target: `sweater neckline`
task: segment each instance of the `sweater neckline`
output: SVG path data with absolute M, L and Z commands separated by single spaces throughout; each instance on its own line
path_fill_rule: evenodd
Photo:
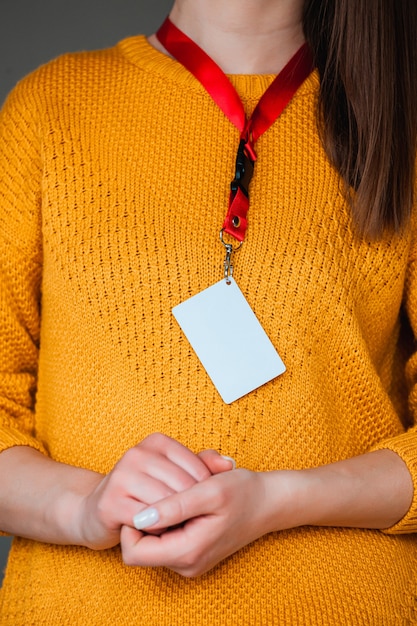
M 132 63 L 144 71 L 160 74 L 166 80 L 170 80 L 177 83 L 182 88 L 200 92 L 202 87 L 197 79 L 177 61 L 157 50 L 150 44 L 145 35 L 138 35 L 121 40 L 117 47 L 123 56 Z M 229 79 L 242 98 L 259 99 L 274 79 L 275 74 L 251 74 L 247 75 L 241 74 L 228 75 Z M 315 69 L 303 83 L 295 94 L 294 98 L 304 93 L 310 93 L 317 90 L 318 82 L 318 76 Z

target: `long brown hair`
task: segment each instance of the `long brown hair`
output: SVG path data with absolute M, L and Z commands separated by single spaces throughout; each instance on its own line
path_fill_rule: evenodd
M 415 169 L 417 142 L 417 0 L 304 0 L 304 32 L 313 52 L 320 76 L 319 121 L 324 145 L 330 159 L 345 182 L 351 202 L 355 222 L 360 232 L 368 236 L 377 237 L 386 229 L 400 230 L 407 222 L 411 212 L 416 173 Z

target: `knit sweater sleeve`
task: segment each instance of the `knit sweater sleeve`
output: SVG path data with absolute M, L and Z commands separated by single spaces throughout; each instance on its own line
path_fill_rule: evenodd
M 405 433 L 379 443 L 374 450 L 389 449 L 397 453 L 407 465 L 412 477 L 414 488 L 413 500 L 407 514 L 395 525 L 384 531 L 389 534 L 401 534 L 417 532 L 417 230 L 414 226 L 414 246 L 412 247 L 405 281 L 404 300 L 405 312 L 411 327 L 410 332 L 407 336 L 406 351 L 412 355 L 408 358 L 405 369 L 406 385 L 408 392 L 408 403 L 409 413 L 413 425 Z M 416 226 L 417 218 L 414 225 Z
M 32 97 L 25 80 L 9 96 L 0 114 L 0 452 L 15 445 L 27 445 L 45 453 L 45 449 L 36 438 L 34 417 L 40 325 L 40 292 L 42 257 L 40 217 L 41 201 L 41 143 L 39 137 L 39 126 Z

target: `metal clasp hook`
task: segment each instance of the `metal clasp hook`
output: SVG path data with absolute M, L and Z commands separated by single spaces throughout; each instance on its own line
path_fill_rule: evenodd
M 229 242 L 224 241 L 223 235 L 224 229 L 221 229 L 220 234 L 220 239 L 222 243 L 226 250 L 226 254 L 225 259 L 223 264 L 224 268 L 224 277 L 226 281 L 226 284 L 230 285 L 233 274 L 232 253 L 239 250 L 243 242 L 240 242 L 235 248 L 232 243 L 227 243 Z
M 231 257 L 233 252 L 233 248 L 232 244 L 225 244 L 226 250 L 226 255 L 224 263 L 224 277 L 226 281 L 226 282 L 229 286 L 231 284 L 231 280 L 230 280 L 233 275 L 233 265 L 231 261 Z

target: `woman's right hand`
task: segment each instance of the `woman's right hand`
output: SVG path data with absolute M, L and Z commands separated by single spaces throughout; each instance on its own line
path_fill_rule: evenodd
M 97 474 L 96 485 L 93 480 L 88 492 L 81 500 L 78 513 L 79 544 L 97 550 L 111 548 L 119 543 L 121 526 L 132 526 L 133 517 L 148 506 L 175 493 L 188 489 L 196 483 L 204 480 L 213 474 L 231 469 L 231 463 L 223 458 L 215 450 L 208 450 L 198 456 L 177 441 L 163 434 L 156 433 L 147 437 L 140 443 L 127 451 L 109 474 L 104 476 Z
M 178 442 L 162 434 L 152 434 L 125 453 L 108 475 L 55 461 L 39 451 L 27 446 L 14 446 L 0 453 L 0 509 L 0 529 L 10 534 L 52 544 L 79 545 L 99 550 L 113 547 L 119 543 L 121 528 L 126 525 L 132 527 L 134 516 L 147 506 L 190 487 L 214 474 L 232 469 L 232 464 L 213 450 L 207 450 L 197 455 Z

